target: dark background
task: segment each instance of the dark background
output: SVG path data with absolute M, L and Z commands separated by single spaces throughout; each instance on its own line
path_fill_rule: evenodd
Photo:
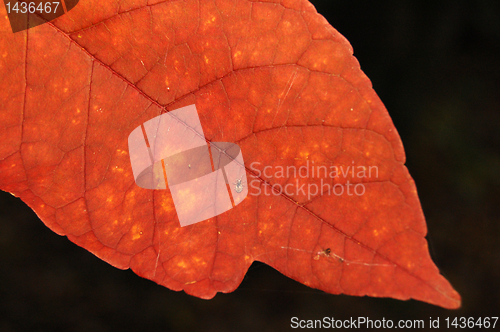
M 500 316 L 500 174 L 500 1 L 424 1 L 420 0 L 364 1 L 313 0 L 317 9 L 354 46 L 354 53 L 388 110 L 400 134 L 407 153 L 407 165 L 416 182 L 429 230 L 428 239 L 432 257 L 442 273 L 463 297 L 463 308 L 451 311 L 420 302 L 326 294 L 306 287 L 259 263 L 252 265 L 240 288 L 231 294 L 220 294 L 208 301 L 163 288 L 128 271 L 118 270 L 49 230 L 20 200 L 4 192 L 0 192 L 0 331 L 124 331 L 129 330 L 174 331 L 281 331 L 290 329 L 290 319 L 294 316 L 304 319 L 321 319 L 326 316 L 341 319 L 364 316 L 374 319 L 424 319 L 427 325 L 429 317 L 441 317 L 441 327 L 445 317 L 468 316 L 476 317 Z

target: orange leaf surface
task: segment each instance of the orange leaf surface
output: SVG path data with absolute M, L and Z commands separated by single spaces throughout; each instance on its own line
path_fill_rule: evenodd
M 116 3 L 82 0 L 74 9 L 53 21 L 13 34 L 3 6 L 0 12 L 0 188 L 19 197 L 30 206 L 47 226 L 119 269 L 128 269 L 165 287 L 207 299 L 219 292 L 235 291 L 253 261 L 261 261 L 305 285 L 335 294 L 416 299 L 448 308 L 460 307 L 460 296 L 440 273 L 430 258 L 425 237 L 427 230 L 414 183 L 406 168 L 403 146 L 386 110 L 354 57 L 350 44 L 305 0 L 262 1 L 232 0 L 141 1 Z M 241 147 L 247 171 L 249 195 L 241 204 L 221 215 L 190 226 L 180 226 L 169 190 L 145 190 L 134 183 L 127 142 L 128 135 L 144 122 L 166 112 L 195 103 L 207 141 L 234 142 Z M 301 176 L 300 169 L 319 170 L 340 170 L 335 176 Z M 299 174 L 279 174 L 279 169 L 299 170 Z M 343 190 L 343 194 L 326 191 L 326 185 Z M 362 176 L 362 170 L 375 170 L 370 176 Z

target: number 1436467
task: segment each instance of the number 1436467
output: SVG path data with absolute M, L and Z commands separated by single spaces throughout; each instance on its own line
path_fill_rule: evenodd
M 47 2 L 43 3 L 43 2 L 38 3 L 32 2 L 26 3 L 28 2 L 17 2 L 13 3 L 10 2 L 6 2 L 6 8 L 8 13 L 20 13 L 24 14 L 29 13 L 53 13 L 57 12 L 57 9 L 60 4 L 59 2 Z
M 447 328 L 486 328 L 486 329 L 490 328 L 494 329 L 499 317 L 488 317 L 480 318 L 482 317 L 477 318 L 469 317 L 458 317 L 452 318 L 448 317 L 445 319 Z

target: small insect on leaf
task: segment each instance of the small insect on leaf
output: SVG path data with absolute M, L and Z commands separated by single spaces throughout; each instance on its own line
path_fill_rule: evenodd
M 238 193 L 241 193 L 242 192 L 245 185 L 242 183 L 242 179 L 236 179 L 235 184 L 234 182 L 235 187 L 235 191 Z

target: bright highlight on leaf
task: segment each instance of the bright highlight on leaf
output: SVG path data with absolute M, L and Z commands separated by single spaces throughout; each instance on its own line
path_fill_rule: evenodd
M 116 267 L 131 270 L 166 287 L 206 299 L 237 289 L 252 261 L 262 261 L 303 284 L 330 293 L 420 300 L 447 308 L 459 308 L 460 297 L 434 265 L 428 253 L 425 222 L 414 183 L 404 164 L 405 156 L 402 144 L 387 112 L 353 55 L 351 45 L 305 0 L 262 1 L 226 0 L 147 1 L 115 3 L 88 0 L 51 22 L 13 34 L 4 7 L 0 9 L 0 189 L 13 193 L 27 203 L 47 226 Z M 207 142 L 232 142 L 242 148 L 248 181 L 239 185 L 236 178 L 226 181 L 232 191 L 248 188 L 248 197 L 229 211 L 191 226 L 181 227 L 169 187 L 162 191 L 140 188 L 134 181 L 127 141 L 129 134 L 141 124 L 166 112 L 195 104 Z M 304 177 L 305 169 L 317 172 Z M 276 174 L 281 166 L 285 175 Z

